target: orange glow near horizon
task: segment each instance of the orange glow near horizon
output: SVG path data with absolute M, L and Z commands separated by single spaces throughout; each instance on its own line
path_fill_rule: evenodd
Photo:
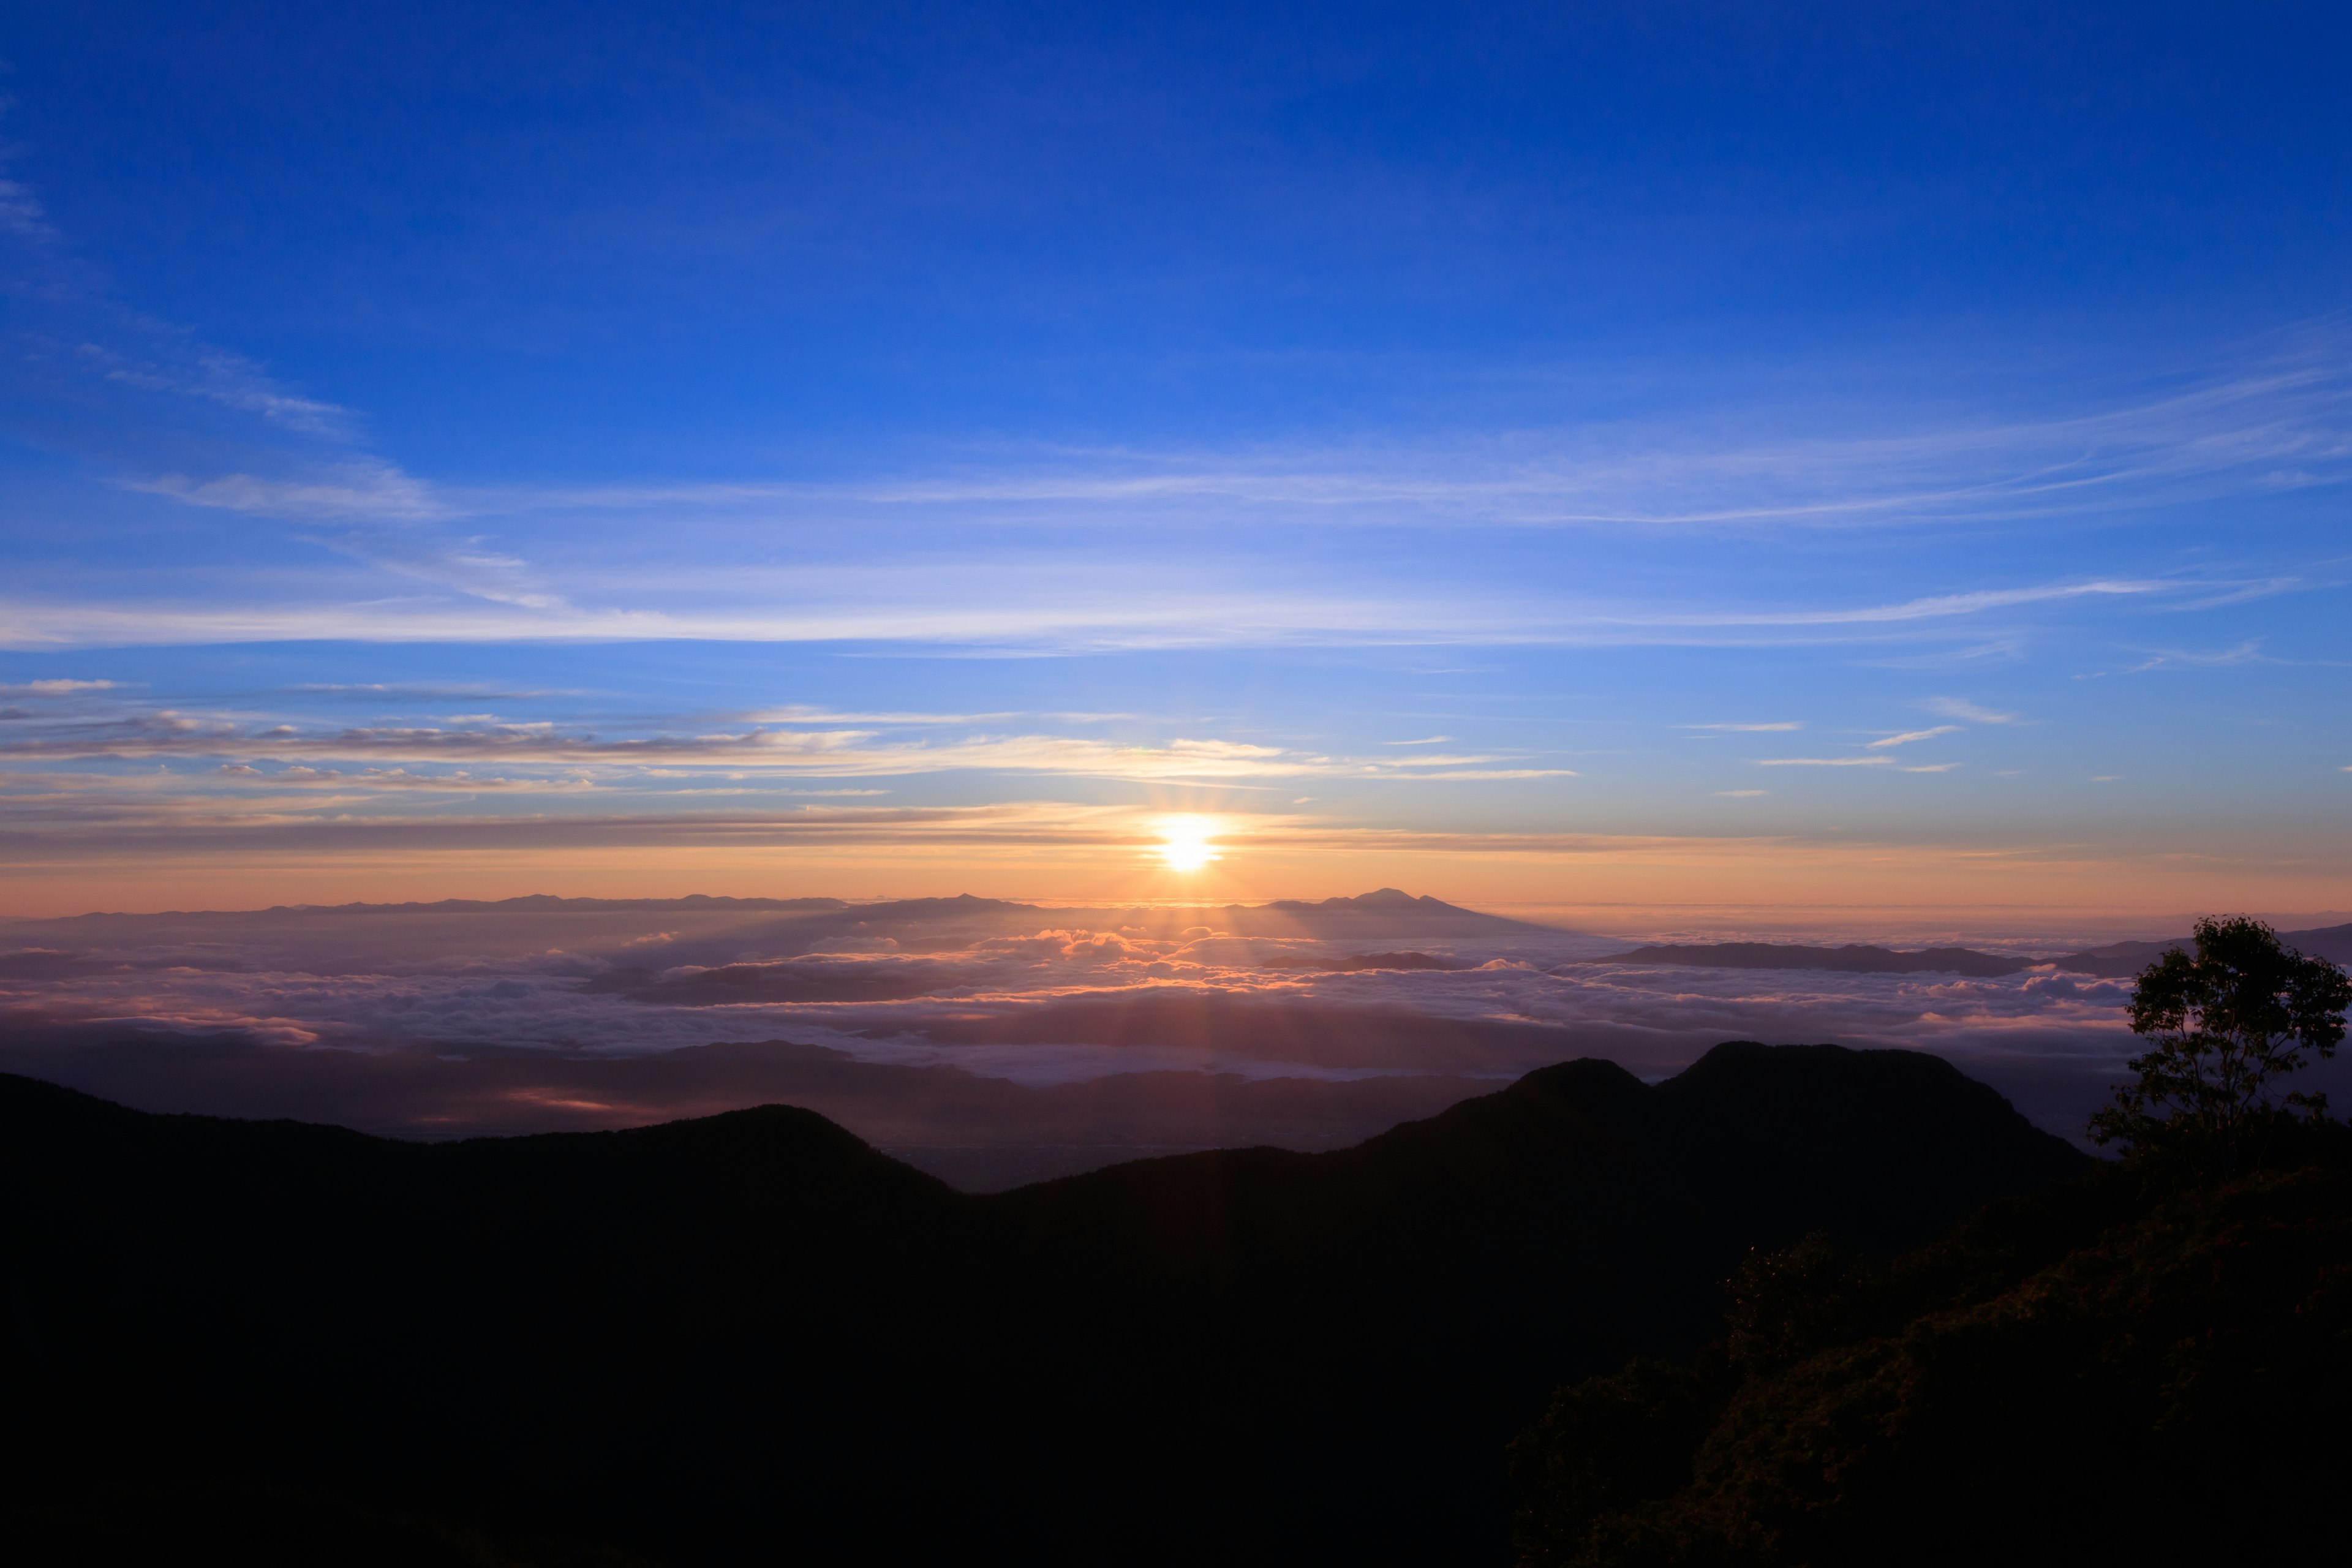
M 1015 806 L 969 812 L 951 820 L 839 824 L 822 815 L 719 826 L 709 842 L 629 842 L 633 824 L 604 825 L 574 842 L 205 846 L 159 853 L 151 846 L 93 846 L 16 860 L 0 879 L 0 919 L 67 917 L 97 910 L 238 910 L 278 904 L 495 900 L 527 894 L 611 898 L 834 896 L 855 900 L 970 894 L 1049 904 L 1311 900 L 1391 886 L 1471 907 L 1546 910 L 1627 930 L 1689 918 L 1643 910 L 1750 910 L 1798 923 L 1812 913 L 1843 931 L 1872 927 L 1874 910 L 1907 925 L 1937 911 L 1967 928 L 2041 927 L 2052 920 L 2143 918 L 2154 935 L 2176 931 L 2185 914 L 2218 910 L 2308 915 L 2344 910 L 2352 866 L 2303 847 L 2252 843 L 2228 858 L 2175 856 L 2132 845 L 2096 853 L 2074 845 L 2002 847 L 1662 836 L 1414 833 L 1251 813 Z M 793 826 L 811 834 L 800 842 L 761 841 Z

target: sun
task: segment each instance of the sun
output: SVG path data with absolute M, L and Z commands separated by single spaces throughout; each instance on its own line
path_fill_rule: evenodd
M 1162 820 L 1160 830 L 1163 841 L 1158 852 L 1171 870 L 1182 874 L 1196 872 L 1220 857 L 1209 837 L 1215 825 L 1207 819 L 1185 816 L 1171 816 Z

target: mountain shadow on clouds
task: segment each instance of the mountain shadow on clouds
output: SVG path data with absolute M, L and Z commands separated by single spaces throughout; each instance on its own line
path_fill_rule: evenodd
M 242 960 L 205 953 L 125 958 L 72 951 L 30 948 L 0 954 L 0 981 L 45 982 L 177 970 L 228 973 L 247 972 L 250 966 Z
M 1443 1072 L 1517 1071 L 1563 1055 L 1570 1032 L 1556 1026 L 1483 1018 L 1454 1018 L 1390 1006 L 1256 1001 L 1199 986 L 1150 986 L 1061 1001 L 994 1009 L 980 1005 L 958 1007 L 952 1015 L 912 1016 L 859 1032 L 877 1039 L 908 1035 L 942 1045 L 1092 1044 L 1113 1047 L 1147 1046 L 1201 1050 L 1314 1066 Z
M 1787 944 L 1736 942 L 1696 945 L 1663 944 L 1577 961 L 1580 964 L 1648 964 L 1778 970 L 1814 970 L 1864 973 L 1950 973 L 1975 977 L 1995 977 L 2021 973 L 2031 966 L 2030 962 L 1962 948 L 1897 951 L 1859 943 L 1833 948 Z
M 1377 971 L 1459 971 L 1477 967 L 1475 963 L 1440 957 L 1418 952 L 1399 952 L 1348 955 L 1340 958 L 1322 958 L 1292 954 L 1278 955 L 1263 962 L 1261 968 L 1278 970 L 1303 970 L 1328 973 L 1357 973 Z
M 419 1145 L 310 1125 L 143 1115 L 26 1079 L 0 1078 L 0 1171 L 9 1284 L 7 1527 L 19 1543 L 154 1524 L 178 1556 L 231 1553 L 291 1498 L 328 1521 L 373 1509 L 492 1539 L 571 1542 L 668 1561 L 1488 1563 L 1507 1537 L 1502 1447 L 1559 1384 L 1643 1353 L 1685 1353 L 1714 1333 L 1721 1281 L 1748 1252 L 1818 1231 L 1866 1254 L 1923 1242 L 1990 1198 L 2040 1189 L 2084 1161 L 1941 1060 L 1906 1053 L 1729 1045 L 1654 1088 L 1602 1060 L 1573 1061 L 1332 1154 L 1245 1149 L 1147 1161 L 982 1198 L 958 1194 L 808 1111 L 774 1106 L 635 1131 Z M 191 1493 L 226 1501 L 205 1515 L 174 1511 Z M 358 1559 L 327 1539 L 310 1560 Z
M 640 967 L 619 967 L 600 973 L 580 987 L 592 994 L 619 994 L 635 1000 L 694 1006 L 769 1003 L 850 1003 L 908 1000 L 969 984 L 972 977 L 963 970 L 928 961 L 901 961 L 887 965 L 806 958 L 762 963 L 738 963 L 695 971 L 668 973 Z

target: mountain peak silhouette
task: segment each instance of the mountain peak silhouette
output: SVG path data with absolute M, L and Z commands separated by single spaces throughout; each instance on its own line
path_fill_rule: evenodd
M 408 1144 L 314 1125 L 143 1114 L 26 1079 L 0 1076 L 0 1183 L 42 1200 L 12 1207 L 11 1407 L 43 1445 L 9 1484 L 107 1476 L 87 1515 L 109 1528 L 145 1507 L 162 1539 L 184 1535 L 178 1498 L 336 1499 L 470 1528 L 484 1510 L 536 1539 L 583 1539 L 674 1562 L 1001 1557 L 1032 1563 L 1214 1561 L 1471 1562 L 1500 1551 L 1499 1453 L 1558 1384 L 1640 1354 L 1685 1354 L 1714 1333 L 1722 1281 L 1748 1253 L 1814 1232 L 1878 1253 L 1925 1241 L 1988 1199 L 2037 1189 L 2085 1162 L 1939 1059 L 1902 1052 L 1733 1044 L 1657 1086 L 1602 1060 L 1570 1061 L 1339 1152 L 1239 1148 L 1138 1162 L 982 1197 L 955 1193 L 811 1112 L 775 1105 L 631 1131 Z M 304 1561 L 365 1557 L 341 1538 L 314 1542 Z

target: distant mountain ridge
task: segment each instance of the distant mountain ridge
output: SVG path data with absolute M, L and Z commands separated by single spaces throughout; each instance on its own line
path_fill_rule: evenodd
M 197 914 L 434 914 L 637 911 L 656 912 L 854 912 L 859 915 L 900 920 L 1023 910 L 1052 916 L 1058 907 L 966 895 L 881 900 L 863 903 L 830 897 L 780 899 L 693 894 L 666 899 L 615 899 L 534 894 L 491 900 L 458 899 L 408 902 L 277 905 L 256 910 L 161 911 L 159 917 Z M 1416 897 L 1394 889 L 1380 889 L 1367 894 L 1315 900 L 1278 900 L 1261 905 L 1195 906 L 1218 912 L 1259 910 L 1333 913 L 1410 913 L 1497 920 L 1427 896 Z M 101 912 L 66 919 L 117 919 Z
M 2155 942 L 2123 942 L 2068 953 L 2052 961 L 2062 970 L 2113 978 L 2132 977 L 2173 948 L 2187 950 L 2193 945 L 2191 937 L 2183 937 Z M 2333 927 L 2279 932 L 2281 942 L 2309 956 L 2325 958 L 2339 964 L 2352 964 L 2352 922 Z
M 992 1191 L 1144 1157 L 1218 1146 L 1339 1149 L 1495 1089 L 1496 1079 L 1418 1072 L 1342 1078 L 1240 1076 L 1195 1070 L 1128 1071 L 1046 1085 L 980 1076 L 946 1062 L 920 1065 L 860 1060 L 839 1050 L 782 1040 L 732 1042 L 649 1053 L 553 1052 L 535 1047 L 470 1047 L 461 1058 L 429 1042 L 367 1052 L 334 1050 L 295 1053 L 233 1035 L 199 1036 L 79 1023 L 0 1033 L 0 1069 L 152 1110 L 331 1123 L 388 1137 L 431 1140 L 602 1130 L 706 1116 L 751 1103 L 782 1102 L 815 1110 L 887 1152 L 969 1191 Z
M 1276 909 L 1377 912 L 1412 911 L 1418 913 L 1469 914 L 1474 912 L 1425 895 L 1416 897 L 1392 888 L 1383 888 L 1363 895 L 1328 898 L 1318 901 L 1276 900 L 1263 907 Z
M 1871 1252 L 1923 1241 L 1990 1197 L 2034 1190 L 2083 1166 L 2082 1156 L 1933 1057 L 1738 1043 L 1654 1087 L 1604 1061 L 1574 1061 L 1330 1155 L 1248 1149 L 1146 1161 L 983 1198 L 959 1195 L 808 1112 L 777 1106 L 629 1131 L 412 1145 L 310 1125 L 147 1116 L 23 1079 L 0 1078 L 0 1181 L 43 1200 L 0 1210 L 0 1251 L 16 1272 L 0 1393 L 42 1441 L 4 1473 L 54 1511 L 84 1473 L 108 1478 L 89 1518 L 116 1521 L 194 1474 L 208 1496 L 363 1494 L 484 1528 L 602 1542 L 677 1563 L 1003 1558 L 1032 1563 L 1486 1563 L 1502 1542 L 1501 1446 L 1559 1383 L 1641 1352 L 1681 1353 L 1713 1332 L 1718 1283 L 1751 1246 L 1780 1246 L 1814 1229 Z M 350 1542 L 323 1542 L 311 1560 L 355 1560 Z
M 1805 969 L 1859 973 L 1951 973 L 1975 977 L 2000 977 L 2048 963 L 2062 971 L 2108 978 L 2133 978 L 2168 950 L 2189 948 L 2191 938 L 2151 942 L 2129 941 L 2042 959 L 2018 957 L 1956 947 L 1905 951 L 1862 944 L 1832 947 L 1751 942 L 1701 944 L 1658 944 L 1575 961 L 1576 964 L 1624 963 L 1759 969 Z M 2352 923 L 2335 927 L 2281 932 L 2281 942 L 2307 954 L 2352 964 Z

